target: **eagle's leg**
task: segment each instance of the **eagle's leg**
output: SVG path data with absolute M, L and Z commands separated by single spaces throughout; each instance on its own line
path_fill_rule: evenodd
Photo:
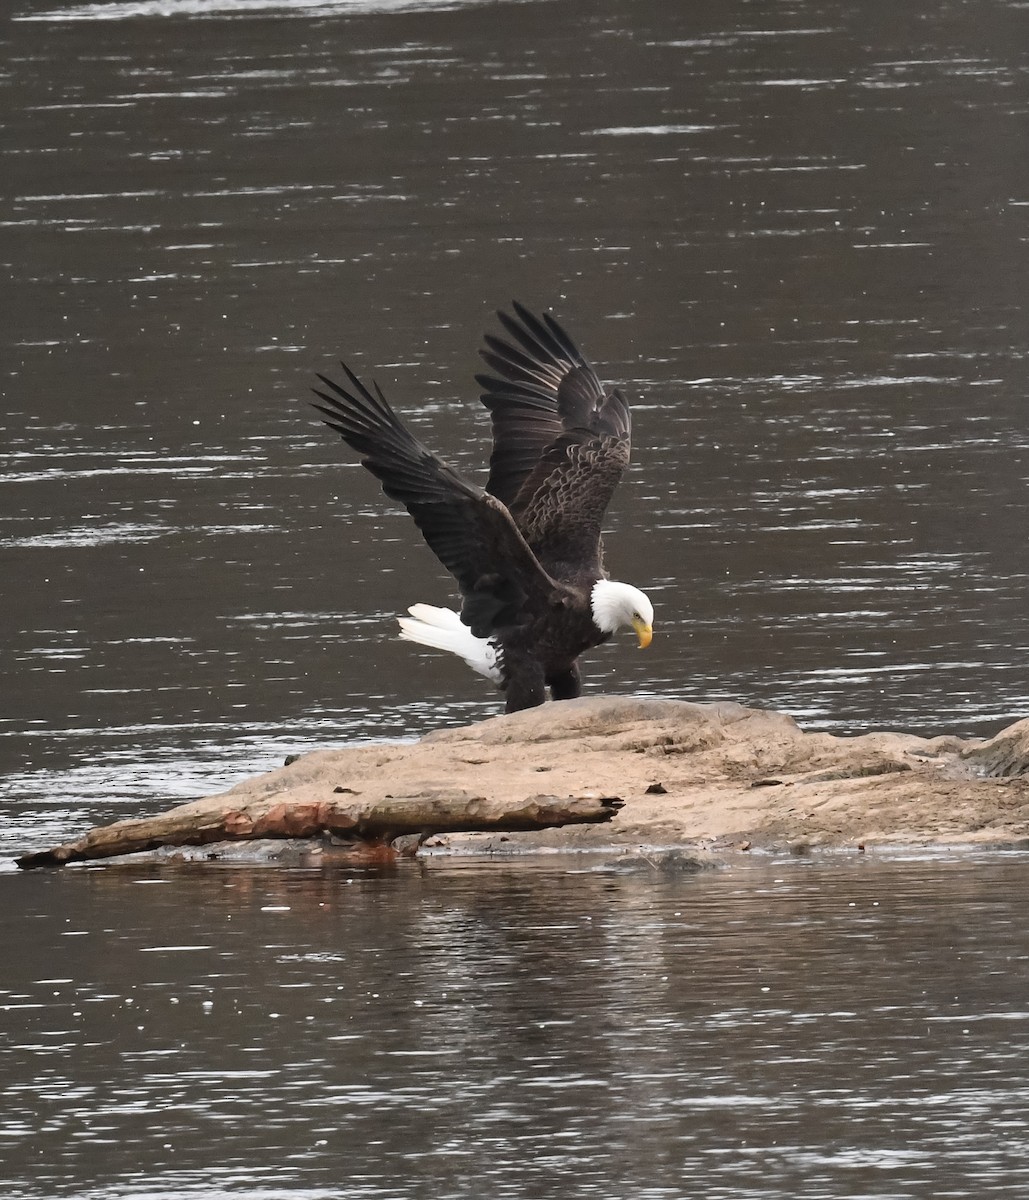
M 577 664 L 573 663 L 567 671 L 547 677 L 547 681 L 553 701 L 578 698 L 581 694 L 582 688 L 580 672 Z
M 544 672 L 538 661 L 527 655 L 513 653 L 505 649 L 504 662 L 506 677 L 503 687 L 506 693 L 506 713 L 512 713 L 543 704 L 546 699 Z

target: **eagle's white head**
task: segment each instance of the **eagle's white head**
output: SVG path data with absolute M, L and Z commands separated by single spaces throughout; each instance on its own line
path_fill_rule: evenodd
M 611 634 L 623 627 L 632 627 L 637 633 L 640 648 L 646 648 L 652 640 L 653 604 L 643 592 L 631 585 L 609 580 L 600 580 L 593 587 L 591 595 L 592 620 L 601 631 Z

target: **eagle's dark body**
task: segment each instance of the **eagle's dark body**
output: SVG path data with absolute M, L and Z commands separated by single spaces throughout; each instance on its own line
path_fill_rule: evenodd
M 418 441 L 391 410 L 377 385 L 371 393 L 343 363 L 348 387 L 323 376 L 317 407 L 326 423 L 362 456 L 362 462 L 381 482 L 385 493 L 406 506 L 432 550 L 457 581 L 462 595 L 461 620 L 477 638 L 488 639 L 495 648 L 508 712 L 542 703 L 548 686 L 555 700 L 577 696 L 581 689 L 576 658 L 611 635 L 596 625 L 591 605 L 593 585 L 605 577 L 600 529 L 608 503 L 630 459 L 630 413 L 621 392 L 605 390 L 593 369 L 553 316 L 538 318 L 516 303 L 516 317 L 498 313 L 510 342 L 487 334 L 481 353 L 492 373 L 477 376 L 492 420 L 494 446 L 485 490 L 467 481 Z

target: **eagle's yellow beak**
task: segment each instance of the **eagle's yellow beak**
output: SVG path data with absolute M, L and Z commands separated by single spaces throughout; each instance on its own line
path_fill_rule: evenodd
M 652 626 L 644 621 L 641 617 L 635 617 L 632 622 L 633 627 L 637 633 L 639 648 L 645 648 L 649 646 L 652 640 L 653 635 Z

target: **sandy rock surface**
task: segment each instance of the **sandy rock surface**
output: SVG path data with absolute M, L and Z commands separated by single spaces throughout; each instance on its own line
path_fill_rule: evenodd
M 629 844 L 726 847 L 844 847 L 889 842 L 918 844 L 956 842 L 1016 844 L 1029 837 L 1029 720 L 1020 721 L 984 743 L 946 736 L 929 739 L 886 732 L 849 737 L 803 732 L 789 716 L 728 703 L 699 704 L 661 699 L 606 697 L 563 702 L 432 734 L 413 744 L 389 744 L 314 752 L 281 769 L 243 783 L 219 799 L 240 802 L 273 795 L 285 803 L 322 801 L 340 789 L 372 804 L 381 798 L 460 792 L 514 802 L 538 795 L 620 797 L 625 803 L 612 822 L 509 835 L 454 834 L 433 841 L 463 849 L 590 848 Z
M 313 752 L 218 795 L 90 830 L 74 841 L 27 853 L 15 861 L 25 869 L 145 852 L 220 858 L 246 844 L 254 861 L 296 861 L 298 856 L 395 855 L 389 844 L 411 854 L 431 832 L 420 853 L 614 849 L 650 863 L 687 861 L 697 867 L 735 850 L 864 848 L 877 844 L 985 843 L 1029 848 L 1029 720 L 1018 721 L 987 741 L 944 736 L 930 739 L 886 732 L 851 737 L 805 732 L 787 715 L 725 703 L 700 704 L 666 699 L 599 697 L 559 703 L 428 735 L 417 743 L 388 743 Z

